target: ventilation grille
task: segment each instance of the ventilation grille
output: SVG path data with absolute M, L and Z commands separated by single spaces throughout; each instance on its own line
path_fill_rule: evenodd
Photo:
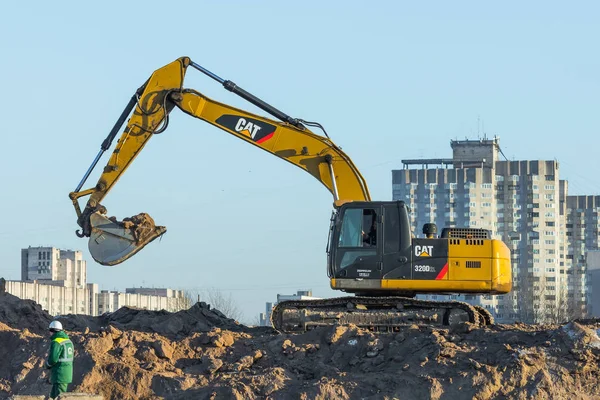
M 441 238 L 451 238 L 474 239 L 490 239 L 491 235 L 490 231 L 485 229 L 469 228 L 443 228 Z
M 481 262 L 479 261 L 466 261 L 466 268 L 481 268 Z
M 483 239 L 469 239 L 465 240 L 466 245 L 479 245 L 483 246 L 485 242 L 484 241 Z

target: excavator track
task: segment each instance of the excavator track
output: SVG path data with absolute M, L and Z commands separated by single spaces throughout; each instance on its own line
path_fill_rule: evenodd
M 399 331 L 401 327 L 413 325 L 442 326 L 450 326 L 462 322 L 470 322 L 477 325 L 485 325 L 493 323 L 493 318 L 489 312 L 481 307 L 458 301 L 430 301 L 398 296 L 388 297 L 366 297 L 353 296 L 319 300 L 295 300 L 279 302 L 273 309 L 271 315 L 271 322 L 273 327 L 281 333 L 299 333 L 308 331 L 316 327 L 325 326 L 353 324 L 374 331 Z
M 492 314 L 486 309 L 484 307 L 476 305 L 477 306 L 474 306 L 478 313 L 479 313 L 480 317 L 484 323 L 484 325 L 492 325 L 496 322 L 495 321 Z

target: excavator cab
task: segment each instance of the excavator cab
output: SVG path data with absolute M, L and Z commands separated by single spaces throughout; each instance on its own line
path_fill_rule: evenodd
M 403 201 L 382 202 L 370 201 L 368 202 L 350 202 L 341 206 L 333 216 L 331 223 L 328 249 L 329 277 L 333 279 L 347 279 L 359 282 L 381 280 L 385 271 L 410 260 L 411 233 L 407 207 Z

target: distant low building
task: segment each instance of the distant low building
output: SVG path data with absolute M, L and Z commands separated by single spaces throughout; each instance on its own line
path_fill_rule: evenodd
M 96 296 L 99 287 L 95 284 L 88 284 L 86 288 L 67 287 L 57 282 L 34 280 L 36 281 L 6 281 L 6 291 L 11 294 L 22 299 L 27 299 L 32 300 L 41 305 L 42 309 L 46 310 L 49 314 L 54 315 L 74 314 L 97 315 L 96 307 L 97 303 Z
M 267 302 L 265 308 L 265 313 L 260 313 L 259 320 L 260 326 L 271 326 L 270 317 L 271 319 L 271 312 L 275 305 L 282 301 L 297 300 L 306 300 L 321 299 L 318 297 L 312 297 L 312 290 L 297 290 L 296 294 L 290 295 L 285 295 L 277 294 L 277 300 L 275 303 L 271 302 Z
M 7 292 L 19 298 L 33 300 L 51 315 L 80 314 L 95 316 L 108 312 L 115 312 L 119 307 L 127 306 L 151 310 L 166 310 L 172 312 L 187 308 L 191 305 L 184 295 L 183 291 L 164 288 L 128 288 L 125 293 L 104 290 L 100 291 L 97 284 L 87 282 L 87 264 L 83 257 L 81 251 L 63 250 L 53 247 L 30 247 L 21 250 L 21 281 L 6 281 L 5 286 Z
M 103 290 L 97 295 L 98 301 L 98 313 L 113 312 L 124 306 L 153 310 L 165 310 L 171 312 L 175 312 L 191 306 L 190 302 L 185 297 L 183 291 L 165 288 L 161 289 L 149 288 L 127 288 L 125 293 L 114 291 Z

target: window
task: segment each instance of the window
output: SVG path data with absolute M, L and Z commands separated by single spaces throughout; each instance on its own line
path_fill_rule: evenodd
M 395 206 L 385 206 L 384 210 L 385 214 L 384 217 L 386 222 L 384 228 L 384 254 L 392 253 L 400 251 L 401 246 L 400 237 L 400 228 L 399 226 L 400 222 L 399 209 Z
M 343 218 L 342 229 L 339 239 L 339 247 L 355 247 L 374 246 L 376 243 L 376 213 L 374 209 L 349 209 L 346 210 Z
M 500 175 L 496 175 L 495 178 L 496 182 L 499 182 L 504 181 L 504 176 Z
M 355 208 L 349 208 L 344 211 L 342 225 L 338 241 L 338 253 L 335 261 L 337 269 L 342 269 L 358 262 L 363 262 L 363 260 L 375 259 L 377 255 L 377 248 L 376 246 L 378 238 L 377 227 L 377 210 L 370 208 L 365 209 Z

